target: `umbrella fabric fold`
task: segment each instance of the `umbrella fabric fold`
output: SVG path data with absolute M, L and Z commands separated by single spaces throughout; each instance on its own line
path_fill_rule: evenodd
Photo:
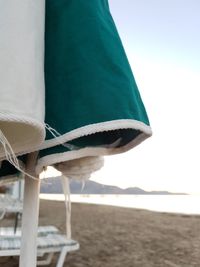
M 0 160 L 7 158 L 13 152 L 17 154 L 34 150 L 36 146 L 40 145 L 44 140 L 45 136 L 44 117 L 44 72 L 43 68 L 44 62 L 44 7 L 45 9 L 44 0 L 38 0 L 34 1 L 28 0 L 0 0 L 0 32 L 1 36 L 0 45 L 0 131 Z

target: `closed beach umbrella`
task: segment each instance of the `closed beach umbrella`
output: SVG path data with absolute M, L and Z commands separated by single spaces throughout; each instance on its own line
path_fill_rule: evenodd
M 40 17 L 41 26 L 45 15 L 45 30 L 43 38 L 37 36 L 38 41 L 45 40 L 44 55 L 42 45 L 36 47 L 45 58 L 44 69 L 38 69 L 39 76 L 35 76 L 36 81 L 44 76 L 45 82 L 45 101 L 43 105 L 45 109 L 45 117 L 46 137 L 43 143 L 34 144 L 34 153 L 18 157 L 18 159 L 30 175 L 37 177 L 46 166 L 53 166 L 67 176 L 79 178 L 81 177 L 88 178 L 92 172 L 102 167 L 102 156 L 120 153 L 130 150 L 152 134 L 147 115 L 138 89 L 119 36 L 110 12 L 107 0 L 50 0 L 46 1 L 46 14 L 43 9 L 44 2 L 37 0 L 33 6 L 40 8 L 40 13 L 33 18 L 38 19 Z M 25 267 L 31 256 L 32 267 L 36 264 L 34 260 L 36 250 L 30 251 L 34 244 L 34 238 L 28 242 L 26 236 L 31 230 L 33 235 L 37 225 L 38 207 L 39 180 L 26 176 L 23 222 L 22 250 L 20 267 Z M 5 160 L 1 163 L 0 176 L 4 177 L 15 174 L 18 170 Z M 24 154 L 19 151 L 13 147 L 15 154 Z M 9 132 L 4 132 L 4 136 L 9 138 Z M 38 105 L 37 98 L 31 100 Z M 4 103 L 9 106 L 8 102 L 4 98 Z M 30 131 L 29 139 L 33 135 Z M 35 67 L 34 62 L 29 63 Z M 37 57 L 37 61 L 43 62 Z

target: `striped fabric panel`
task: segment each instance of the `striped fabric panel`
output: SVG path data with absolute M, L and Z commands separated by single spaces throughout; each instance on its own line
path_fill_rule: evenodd
M 14 228 L 12 227 L 0 227 L 0 239 L 2 235 L 3 237 L 7 236 L 10 237 L 15 236 L 19 236 L 17 237 L 21 236 L 21 227 L 17 228 L 16 233 L 14 233 Z M 60 231 L 54 226 L 48 225 L 50 226 L 39 226 L 38 229 L 38 236 L 44 236 L 44 235 L 57 233 Z
M 5 238 L 6 237 L 0 239 L 0 250 L 6 250 L 19 249 L 20 247 L 20 238 L 18 237 L 7 237 Z
M 48 225 L 50 226 L 39 226 L 38 229 L 38 236 L 41 236 L 49 234 L 54 234 L 59 232 L 59 230 L 54 226 Z
M 54 247 L 65 246 L 73 246 L 77 244 L 77 241 L 67 239 L 66 236 L 62 235 L 61 235 L 54 234 L 43 237 L 38 237 L 38 241 L 37 239 L 38 244 L 38 248 Z
M 77 241 L 71 240 L 66 239 L 66 236 L 54 234 L 50 234 L 52 235 L 38 237 L 37 242 L 39 250 L 41 248 L 45 249 L 46 248 L 54 247 L 58 247 L 69 246 L 67 247 L 73 246 L 78 244 Z M 0 250 L 15 250 L 20 249 L 21 240 L 20 237 L 4 237 L 0 239 Z

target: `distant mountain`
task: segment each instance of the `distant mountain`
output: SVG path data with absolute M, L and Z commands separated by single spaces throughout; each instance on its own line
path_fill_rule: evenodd
M 105 185 L 89 180 L 84 183 L 80 181 L 72 180 L 70 182 L 70 190 L 72 194 L 124 194 L 145 195 L 167 195 L 174 194 L 167 191 L 144 191 L 144 190 L 137 187 L 131 187 L 126 189 L 122 189 L 116 186 Z M 47 193 L 58 194 L 63 193 L 62 188 L 61 180 L 59 176 L 54 178 L 50 178 L 46 180 L 42 180 L 41 187 L 41 193 Z M 183 193 L 178 193 L 178 195 L 183 195 Z

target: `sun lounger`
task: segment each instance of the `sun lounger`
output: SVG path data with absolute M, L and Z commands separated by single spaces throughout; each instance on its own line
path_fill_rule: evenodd
M 8 213 L 14 213 L 15 215 L 14 230 L 15 232 L 18 224 L 18 221 L 22 214 L 23 206 L 22 200 L 21 200 L 18 198 L 13 198 L 11 195 L 7 194 L 0 194 L 0 220 L 4 218 L 4 216 Z
M 3 237 L 11 237 L 16 236 L 20 237 L 21 235 L 21 229 L 19 226 L 16 230 L 14 234 L 13 227 L 0 227 L 0 238 Z M 47 226 L 39 226 L 38 229 L 38 236 L 42 236 L 50 234 L 58 234 L 59 232 L 59 231 L 55 226 L 49 225 Z
M 22 213 L 23 205 L 21 200 L 13 198 L 13 197 L 7 194 L 4 195 L 0 194 L 0 219 L 4 219 L 3 218 L 6 213 Z
M 53 226 L 44 226 L 38 228 L 37 246 L 38 250 L 37 251 L 38 257 L 43 257 L 46 255 L 48 256 L 44 259 L 38 259 L 37 265 L 45 265 L 50 264 L 54 253 L 60 253 L 59 256 L 56 267 L 62 267 L 64 263 L 66 256 L 68 252 L 74 251 L 79 249 L 79 243 L 76 241 L 71 239 L 67 239 L 66 236 L 60 234 L 57 228 Z M 5 227 L 0 228 L 0 232 L 2 235 L 0 239 L 0 256 L 19 256 L 20 252 L 21 238 L 20 239 L 21 229 L 17 228 L 16 235 L 13 235 L 13 229 L 10 227 L 7 228 Z

